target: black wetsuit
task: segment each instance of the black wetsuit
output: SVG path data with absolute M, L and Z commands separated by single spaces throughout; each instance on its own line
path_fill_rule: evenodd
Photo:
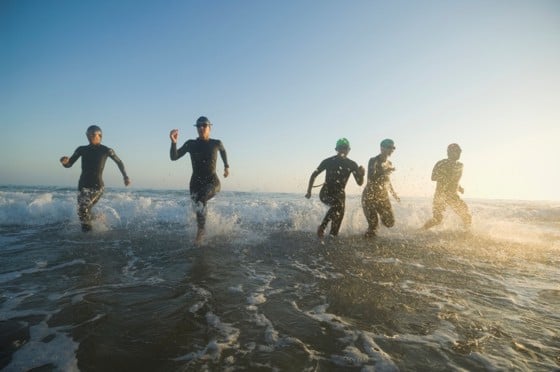
M 353 161 L 345 157 L 336 155 L 322 161 L 319 166 L 314 172 L 312 178 L 326 170 L 325 182 L 320 191 L 320 200 L 330 207 L 319 228 L 323 232 L 330 220 L 331 226 L 330 234 L 334 236 L 338 235 L 341 224 L 344 216 L 345 206 L 345 188 L 350 175 L 353 174 L 356 181 L 360 186 L 363 182 L 363 174 L 358 171 L 358 165 Z
M 190 193 L 191 199 L 195 204 L 198 225 L 199 229 L 204 229 L 206 218 L 206 203 L 220 191 L 220 182 L 216 173 L 216 169 L 217 153 L 219 152 L 225 168 L 229 168 L 226 151 L 221 141 L 214 139 L 204 140 L 199 138 L 194 140 L 188 140 L 178 150 L 176 143 L 171 143 L 170 156 L 171 160 L 177 160 L 187 153 L 190 153 L 193 172 L 190 181 Z
M 433 203 L 433 218 L 425 224 L 425 229 L 441 223 L 443 219 L 443 213 L 448 205 L 460 216 L 466 226 L 471 225 L 471 216 L 469 212 L 468 207 L 465 202 L 461 200 L 457 192 L 459 187 L 459 182 L 462 176 L 463 168 L 463 163 L 448 159 L 443 159 L 436 163 L 433 169 L 432 176 L 432 180 L 437 182 Z
M 362 205 L 364 213 L 368 222 L 368 227 L 367 236 L 374 236 L 379 222 L 379 217 L 381 217 L 381 221 L 385 226 L 390 227 L 394 226 L 395 220 L 389 196 L 389 188 L 392 188 L 389 175 L 393 168 L 392 163 L 388 160 L 384 159 L 379 155 L 370 159 L 368 163 L 368 169 L 367 182 L 362 195 Z
M 100 144 L 98 145 L 88 144 L 90 145 L 78 147 L 68 161 L 65 167 L 70 168 L 78 158 L 82 157 L 82 172 L 79 181 L 78 188 L 79 192 L 78 197 L 78 215 L 81 221 L 83 231 L 87 231 L 91 230 L 91 222 L 92 218 L 91 211 L 92 207 L 99 201 L 104 189 L 104 183 L 102 177 L 105 164 L 109 156 L 117 165 L 123 176 L 127 177 L 124 165 L 112 149 Z

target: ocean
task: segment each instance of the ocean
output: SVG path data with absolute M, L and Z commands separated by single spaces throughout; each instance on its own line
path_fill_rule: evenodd
M 471 231 L 463 230 L 458 218 L 449 211 L 443 225 L 427 232 L 419 229 L 432 212 L 430 198 L 405 198 L 394 206 L 397 224 L 392 229 L 381 227 L 375 240 L 364 240 L 366 222 L 361 209 L 359 195 L 349 195 L 340 237 L 319 242 L 314 232 L 327 209 L 315 194 L 309 201 L 301 194 L 222 192 L 209 203 L 206 241 L 200 246 L 194 246 L 195 222 L 187 191 L 165 190 L 107 189 L 95 209 L 94 232 L 82 234 L 76 212 L 76 190 L 72 188 L 0 186 L 0 368 L 4 371 L 446 371 L 552 371 L 560 369 L 560 202 L 467 200 L 474 218 Z

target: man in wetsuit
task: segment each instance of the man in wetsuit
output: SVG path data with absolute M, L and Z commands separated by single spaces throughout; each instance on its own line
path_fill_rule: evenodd
M 388 158 L 395 151 L 394 141 L 390 139 L 384 139 L 380 144 L 380 154 L 370 159 L 368 165 L 368 169 L 367 182 L 362 195 L 362 205 L 364 213 L 368 222 L 368 229 L 365 234 L 365 238 L 375 238 L 380 216 L 382 224 L 388 227 L 392 227 L 395 222 L 394 216 L 389 196 L 389 191 L 396 200 L 401 201 L 394 190 L 390 180 L 390 175 L 395 169 Z
M 349 142 L 346 138 L 342 138 L 337 141 L 335 149 L 337 154 L 322 161 L 318 167 L 312 174 L 309 180 L 307 192 L 305 196 L 308 200 L 311 196 L 311 191 L 316 177 L 322 172 L 326 170 L 325 182 L 320 191 L 320 200 L 330 207 L 317 230 L 317 234 L 321 240 L 328 223 L 331 222 L 330 236 L 337 236 L 344 216 L 345 208 L 345 188 L 351 173 L 353 175 L 358 185 L 362 185 L 365 172 L 364 168 L 358 165 L 353 161 L 347 158 L 350 148 Z
M 424 224 L 423 228 L 428 229 L 441 223 L 443 219 L 443 213 L 448 205 L 460 216 L 466 228 L 470 226 L 472 218 L 465 202 L 459 198 L 458 192 L 464 193 L 464 189 L 458 184 L 462 176 L 463 164 L 458 161 L 461 155 L 462 150 L 458 144 L 453 143 L 448 146 L 447 151 L 448 158 L 438 161 L 434 166 L 431 179 L 436 182 L 436 189 L 433 202 L 433 217 Z
M 78 215 L 81 222 L 82 231 L 86 232 L 91 230 L 92 215 L 91 211 L 94 205 L 99 201 L 104 189 L 104 184 L 102 176 L 106 160 L 109 156 L 116 163 L 124 179 L 125 186 L 130 185 L 131 181 L 127 175 L 125 169 L 123 162 L 118 158 L 113 149 L 107 147 L 101 144 L 102 134 L 101 128 L 93 124 L 87 129 L 86 134 L 90 145 L 78 147 L 70 158 L 64 156 L 60 158 L 61 164 L 66 168 L 72 167 L 76 160 L 81 157 L 82 172 L 79 180 L 78 209 Z
M 184 143 L 183 146 L 177 149 L 178 129 L 171 130 L 170 135 L 171 142 L 170 157 L 172 161 L 179 159 L 188 152 L 190 154 L 193 172 L 190 181 L 190 196 L 195 206 L 198 227 L 196 239 L 196 243 L 200 243 L 203 238 L 206 220 L 207 211 L 206 207 L 207 201 L 214 197 L 220 190 L 220 182 L 216 173 L 216 169 L 217 153 L 219 152 L 224 164 L 224 177 L 228 177 L 229 173 L 229 166 L 226 151 L 221 141 L 216 139 L 210 139 L 211 123 L 206 117 L 202 116 L 197 119 L 195 124 L 198 134 L 198 138 L 194 140 L 189 140 Z

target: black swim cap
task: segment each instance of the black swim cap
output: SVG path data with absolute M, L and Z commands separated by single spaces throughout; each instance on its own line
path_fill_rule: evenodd
M 448 146 L 447 151 L 450 152 L 461 152 L 462 150 L 458 144 L 457 143 L 453 143 L 449 145 Z
M 89 136 L 98 132 L 102 135 L 102 131 L 100 127 L 96 125 L 92 125 L 89 127 L 88 128 L 86 132 L 86 135 Z
M 195 126 L 199 126 L 205 124 L 212 125 L 212 124 L 207 117 L 203 116 L 202 116 L 197 119 Z
M 382 141 L 381 140 L 380 147 L 387 148 L 392 148 L 393 150 L 396 149 L 395 144 L 394 146 L 394 141 L 391 139 L 387 138 Z

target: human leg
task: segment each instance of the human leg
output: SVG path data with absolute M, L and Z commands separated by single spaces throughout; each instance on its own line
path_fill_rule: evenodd
M 394 226 L 395 222 L 394 216 L 391 204 L 388 197 L 378 201 L 376 204 L 377 213 L 378 213 L 384 226 L 389 227 L 389 228 Z
M 445 209 L 446 200 L 444 196 L 437 194 L 434 196 L 433 205 L 432 211 L 434 216 L 424 224 L 423 228 L 428 229 L 441 223 L 443 219 L 443 213 Z
M 191 191 L 190 189 L 191 198 L 196 216 L 198 228 L 203 230 L 205 227 L 207 212 L 207 202 L 215 196 L 219 192 L 220 188 L 219 182 L 210 182 L 205 184 L 199 185 L 191 185 Z
M 375 207 L 373 198 L 369 197 L 365 193 L 362 197 L 362 206 L 364 214 L 368 223 L 368 228 L 365 234 L 365 237 L 373 237 L 376 235 L 376 231 L 378 226 L 379 220 L 376 208 Z
M 458 195 L 456 197 L 451 200 L 449 204 L 452 209 L 457 213 L 462 220 L 464 225 L 467 227 L 471 226 L 472 218 L 467 205 Z
M 331 235 L 334 228 L 336 231 L 336 225 L 340 212 L 340 206 L 339 197 L 330 193 L 324 186 L 320 192 L 319 196 L 321 201 L 325 204 L 330 207 L 318 228 L 317 233 L 320 238 L 324 237 L 324 232 L 329 222 L 331 222 Z M 342 214 L 344 211 L 344 206 L 342 206 Z
M 329 211 L 331 214 L 331 225 L 330 236 L 337 236 L 339 232 L 344 215 L 345 207 L 345 202 L 344 197 L 336 200 L 336 202 L 333 206 Z
M 94 205 L 98 202 L 100 198 L 103 193 L 103 189 L 92 189 L 84 188 L 79 191 L 77 200 L 78 202 L 78 215 L 81 222 L 82 231 L 86 232 L 91 230 L 92 215 L 91 211 Z

